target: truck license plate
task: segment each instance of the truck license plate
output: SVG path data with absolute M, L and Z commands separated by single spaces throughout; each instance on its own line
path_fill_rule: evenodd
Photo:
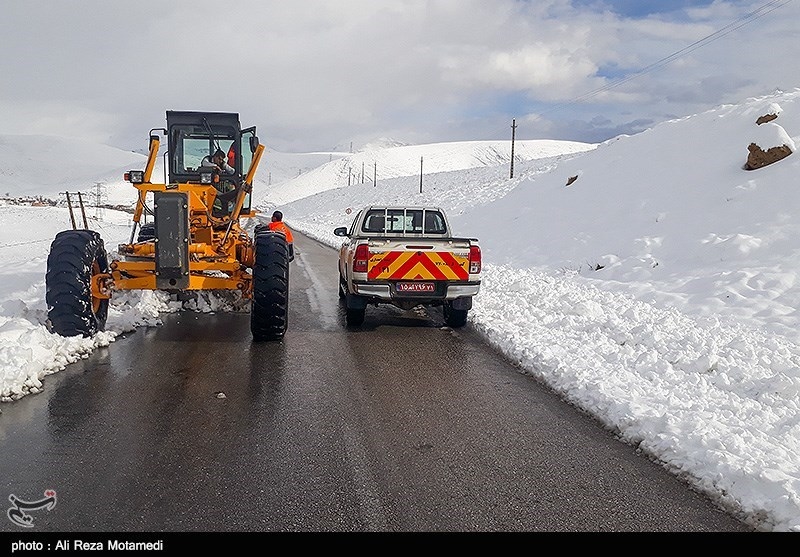
M 435 287 L 434 283 L 430 282 L 401 282 L 397 284 L 397 292 L 435 292 Z

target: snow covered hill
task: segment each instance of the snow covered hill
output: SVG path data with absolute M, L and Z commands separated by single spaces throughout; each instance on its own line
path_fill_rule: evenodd
M 79 139 L 37 135 L 24 136 L 16 135 L 0 135 L 0 195 L 5 197 L 42 196 L 55 199 L 63 191 L 89 191 L 98 182 L 105 183 L 121 180 L 124 172 L 132 168 L 142 167 L 146 159 L 143 155 Z
M 484 167 L 493 167 L 511 162 L 511 141 L 469 141 L 420 145 L 407 145 L 394 147 L 367 149 L 334 160 L 298 177 L 276 185 L 262 192 L 254 193 L 255 205 L 266 208 L 283 204 L 324 191 L 363 183 L 369 185 L 398 177 L 426 175 Z M 549 140 L 524 140 L 514 142 L 514 157 L 517 162 L 583 152 L 594 149 L 596 145 L 578 142 Z

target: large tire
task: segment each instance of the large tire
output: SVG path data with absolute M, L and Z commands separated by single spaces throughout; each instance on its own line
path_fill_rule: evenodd
M 283 234 L 261 230 L 255 237 L 255 261 L 253 269 L 253 297 L 251 307 L 251 330 L 254 341 L 278 340 L 284 337 L 288 324 L 289 264 L 288 246 Z
M 443 311 L 446 324 L 453 328 L 459 328 L 465 326 L 467 322 L 467 318 L 468 310 L 453 309 L 451 302 L 446 301 L 443 306 Z
M 255 226 L 253 234 L 254 236 L 258 236 L 260 234 L 264 232 L 269 232 L 270 230 L 268 224 L 264 223 L 260 223 Z
M 104 329 L 108 313 L 109 300 L 104 298 L 95 298 L 92 294 L 92 276 L 109 272 L 107 254 L 102 239 L 97 232 L 89 230 L 67 230 L 59 233 L 52 242 L 47 262 L 46 281 L 46 301 L 48 308 L 48 317 L 54 332 L 63 336 L 91 336 Z
M 346 308 L 346 324 L 351 327 L 357 327 L 362 325 L 364 321 L 365 317 L 365 309 L 362 308 L 358 309 Z
M 139 230 L 137 237 L 137 242 L 149 241 L 155 238 L 155 223 L 148 223 L 146 224 L 142 224 Z
M 347 327 L 358 327 L 362 325 L 365 319 L 366 305 L 365 299 L 361 296 L 347 293 L 344 300 L 346 323 Z
M 255 238 L 260 234 L 272 232 L 267 223 L 260 223 L 255 226 L 253 234 Z M 294 250 L 293 243 L 287 241 L 287 245 L 289 254 L 289 262 L 292 262 L 294 259 Z

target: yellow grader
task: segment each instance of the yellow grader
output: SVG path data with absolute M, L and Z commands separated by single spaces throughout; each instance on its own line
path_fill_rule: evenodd
M 167 127 L 150 129 L 148 158 L 144 170 L 130 170 L 124 177 L 138 191 L 129 243 L 118 245 L 117 255 L 109 260 L 103 240 L 96 231 L 85 229 L 65 230 L 56 235 L 48 255 L 46 278 L 46 298 L 49 322 L 53 331 L 64 336 L 91 336 L 104 328 L 113 292 L 129 290 L 160 290 L 178 294 L 190 291 L 218 290 L 239 291 L 244 299 L 250 299 L 250 327 L 254 341 L 278 340 L 284 336 L 288 323 L 289 249 L 284 234 L 271 231 L 264 225 L 255 226 L 252 239 L 240 224 L 240 219 L 256 216 L 250 205 L 253 180 L 264 149 L 258 140 L 255 127 L 241 129 L 238 113 L 166 111 Z M 166 156 L 169 178 L 163 183 L 151 182 L 161 143 L 160 134 L 168 137 Z M 215 154 L 224 158 L 224 164 L 211 164 Z M 141 219 L 146 215 L 152 216 L 152 222 L 145 224 Z

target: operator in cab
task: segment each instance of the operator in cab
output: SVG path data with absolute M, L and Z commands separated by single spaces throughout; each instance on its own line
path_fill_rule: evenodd
M 234 174 L 235 170 L 226 160 L 226 153 L 220 149 L 219 149 L 212 155 L 208 155 L 203 158 L 201 162 L 201 167 L 214 167 L 219 170 L 221 174 L 230 175 Z
M 229 180 L 220 180 L 214 182 L 219 193 L 214 201 L 213 210 L 216 216 L 221 216 L 230 214 L 233 208 L 233 199 L 236 195 L 235 188 L 235 184 Z M 218 148 L 212 155 L 208 155 L 203 158 L 200 166 L 206 168 L 210 167 L 218 171 L 220 176 L 229 176 L 235 174 L 235 169 L 227 162 L 227 158 L 225 152 Z

